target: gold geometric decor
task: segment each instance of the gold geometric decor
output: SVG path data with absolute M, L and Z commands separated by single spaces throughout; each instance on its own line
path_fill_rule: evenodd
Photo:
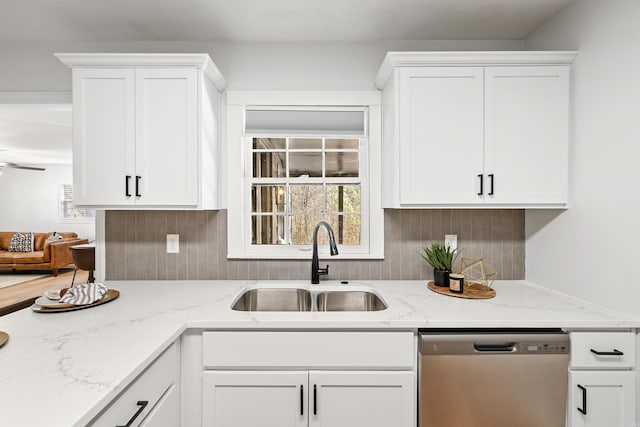
M 465 282 L 477 282 L 489 288 L 491 288 L 493 281 L 497 279 L 498 275 L 497 271 L 489 264 L 482 259 L 484 258 L 461 258 L 461 272 L 465 277 Z

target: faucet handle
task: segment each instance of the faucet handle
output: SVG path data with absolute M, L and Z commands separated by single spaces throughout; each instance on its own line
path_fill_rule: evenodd
M 329 273 L 329 265 L 325 265 L 327 266 L 324 268 L 318 268 L 318 274 L 321 275 L 328 275 Z

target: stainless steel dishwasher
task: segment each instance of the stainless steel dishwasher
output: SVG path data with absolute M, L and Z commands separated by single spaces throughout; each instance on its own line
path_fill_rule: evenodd
M 569 339 L 567 334 L 554 330 L 480 330 L 421 331 L 419 382 L 419 427 L 565 427 L 568 381 Z

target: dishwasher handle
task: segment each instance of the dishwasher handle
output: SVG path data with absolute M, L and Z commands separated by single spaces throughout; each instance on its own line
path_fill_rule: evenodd
M 495 343 L 480 343 L 474 342 L 473 346 L 476 351 L 481 352 L 511 352 L 515 351 L 515 347 L 516 343 L 515 342 Z

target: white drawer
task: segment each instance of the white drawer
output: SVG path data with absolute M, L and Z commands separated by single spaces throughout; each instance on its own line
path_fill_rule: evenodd
M 571 344 L 571 369 L 623 369 L 635 367 L 636 352 L 635 335 L 633 332 L 578 332 L 570 334 Z
M 213 331 L 203 333 L 203 367 L 208 368 L 257 368 L 261 367 L 280 368 L 324 368 L 347 367 L 367 369 L 376 368 L 400 368 L 411 369 L 415 364 L 416 351 L 413 332 L 327 332 L 323 331 L 301 332 L 291 332 Z
M 103 426 L 123 426 L 138 427 L 167 390 L 174 384 L 178 384 L 179 378 L 179 357 L 177 345 L 174 343 L 145 370 L 140 376 L 136 378 L 124 392 L 114 400 L 108 408 L 93 421 L 90 425 L 98 427 Z M 128 424 L 132 418 L 136 418 L 132 423 Z

